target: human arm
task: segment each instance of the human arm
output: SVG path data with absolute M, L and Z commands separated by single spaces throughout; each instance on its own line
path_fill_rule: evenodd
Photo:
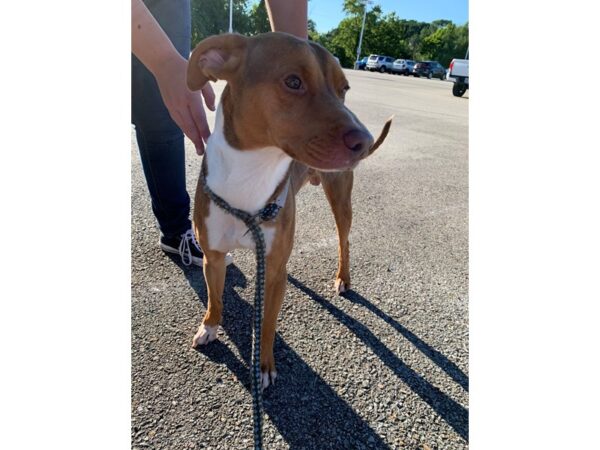
M 202 100 L 203 96 L 209 109 L 214 111 L 215 95 L 209 83 L 204 86 L 200 92 L 191 92 L 186 85 L 187 60 L 180 55 L 158 23 L 141 0 L 132 0 L 132 52 L 154 76 L 158 84 L 162 98 L 173 120 L 192 141 L 198 154 L 202 154 L 204 150 L 204 144 L 210 135 Z
M 307 6 L 307 0 L 266 0 L 266 6 L 272 31 L 280 31 L 289 33 L 303 39 L 308 39 Z

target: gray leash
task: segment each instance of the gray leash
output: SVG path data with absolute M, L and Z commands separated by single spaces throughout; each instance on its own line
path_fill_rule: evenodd
M 256 248 L 256 278 L 254 304 L 254 322 L 253 345 L 252 376 L 251 391 L 253 402 L 253 422 L 254 450 L 262 450 L 262 402 L 260 360 L 260 337 L 262 328 L 265 276 L 266 268 L 264 235 L 260 227 L 260 223 L 274 219 L 283 205 L 281 198 L 285 201 L 289 187 L 289 178 L 283 191 L 278 197 L 274 203 L 269 203 L 255 215 L 233 207 L 209 188 L 203 172 L 200 176 L 204 191 L 217 206 L 245 223 L 252 235 Z

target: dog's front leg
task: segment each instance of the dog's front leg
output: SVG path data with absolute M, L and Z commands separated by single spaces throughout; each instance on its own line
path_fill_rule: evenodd
M 225 259 L 225 253 L 208 250 L 204 251 L 203 265 L 204 275 L 207 287 L 208 295 L 208 301 L 206 314 L 196 334 L 193 339 L 192 346 L 203 345 L 216 339 L 218 327 L 221 321 L 223 305 L 222 300 L 226 270 Z
M 273 353 L 273 349 L 277 318 L 281 308 L 287 282 L 287 272 L 284 262 L 283 266 L 276 267 L 267 263 L 267 268 L 265 288 L 265 298 L 263 324 L 261 336 L 261 363 L 262 385 L 263 389 L 267 387 L 274 382 L 277 375 Z M 270 265 L 272 270 L 268 269 Z
M 261 363 L 262 385 L 263 389 L 267 387 L 274 382 L 277 375 L 273 353 L 273 349 L 277 318 L 281 308 L 287 283 L 287 272 L 286 265 L 290 255 L 293 244 L 293 240 L 289 237 L 293 236 L 293 222 L 291 228 L 286 226 L 287 230 L 278 230 L 278 235 L 271 251 L 267 257 L 266 262 L 265 297 L 263 323 L 261 338 Z M 288 238 L 284 237 L 285 234 L 289 234 Z

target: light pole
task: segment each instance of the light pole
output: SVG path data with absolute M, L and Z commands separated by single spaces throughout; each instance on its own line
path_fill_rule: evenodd
M 229 33 L 233 33 L 232 22 L 233 2 L 233 0 L 230 0 L 229 11 Z
M 364 0 L 363 4 L 364 8 L 362 23 L 357 52 L 356 60 L 355 65 L 355 69 L 360 57 L 361 49 L 364 30 L 366 18 L 367 9 L 367 5 L 372 2 L 369 0 Z

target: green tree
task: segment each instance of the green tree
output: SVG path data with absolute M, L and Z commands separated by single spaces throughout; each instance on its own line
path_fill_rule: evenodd
M 361 53 L 360 57 L 371 54 L 380 54 L 396 58 L 427 59 L 436 60 L 447 66 L 453 57 L 463 57 L 468 47 L 468 23 L 462 26 L 457 26 L 448 20 L 442 19 L 428 23 L 402 19 L 394 13 L 383 15 L 381 7 L 377 5 L 367 10 Z M 315 22 L 308 20 L 309 39 L 318 42 L 339 58 L 343 67 L 353 67 L 356 55 L 365 6 L 361 0 L 344 0 L 343 11 L 346 15 L 335 28 L 325 33 L 317 33 Z M 192 46 L 208 36 L 227 32 L 229 20 L 229 0 L 192 0 Z M 264 0 L 234 0 L 233 23 L 234 31 L 242 34 L 253 35 L 270 31 L 270 26 Z
M 192 26 L 192 48 L 196 46 L 202 39 L 209 36 L 228 32 L 229 24 L 229 0 L 191 0 Z M 252 29 L 252 25 L 248 11 L 248 0 L 235 0 L 233 3 L 233 27 L 234 31 L 242 34 L 249 34 Z
M 452 24 L 452 21 L 443 19 L 439 19 L 441 20 L 436 20 L 432 21 L 430 26 L 436 29 L 443 28 L 447 26 Z
M 380 54 L 400 58 L 416 58 L 420 53 L 423 38 L 433 33 L 437 29 L 447 25 L 451 21 L 439 20 L 431 24 L 409 20 L 400 19 L 395 13 L 383 15 L 380 5 L 376 5 L 367 11 L 360 57 L 371 54 Z M 343 6 L 346 16 L 335 29 L 323 34 L 311 33 L 311 38 L 319 42 L 339 58 L 343 66 L 352 67 L 355 61 L 364 10 L 364 6 L 361 0 L 345 0 Z
M 268 15 L 265 4 L 265 0 L 260 0 L 260 2 L 253 4 L 249 12 L 251 29 L 250 34 L 257 34 L 269 32 L 271 31 L 270 23 L 268 17 Z
M 452 59 L 456 57 L 463 57 L 468 47 L 468 24 L 458 27 L 452 23 L 438 29 L 435 32 L 424 38 L 421 47 L 421 52 L 425 60 L 426 59 L 436 60 L 446 67 L 447 67 Z
M 429 24 L 424 22 L 418 22 L 414 20 L 401 20 L 401 39 L 406 43 L 408 50 L 408 57 L 411 59 L 418 59 L 418 54 L 420 50 L 421 42 L 421 32 L 429 26 Z
M 401 21 L 394 12 L 383 17 L 379 22 L 374 30 L 377 53 L 392 56 L 398 58 L 410 58 L 412 55 L 411 49 L 403 36 L 403 25 Z
M 349 14 L 340 22 L 337 28 L 331 31 L 331 44 L 333 48 L 326 47 L 339 58 L 341 63 L 345 67 L 352 67 L 355 61 L 364 10 L 360 0 L 345 0 L 344 5 L 344 11 Z M 363 37 L 361 52 L 366 55 L 374 52 L 377 47 L 377 39 L 376 31 L 379 20 L 382 13 L 380 6 L 377 5 L 367 12 Z

